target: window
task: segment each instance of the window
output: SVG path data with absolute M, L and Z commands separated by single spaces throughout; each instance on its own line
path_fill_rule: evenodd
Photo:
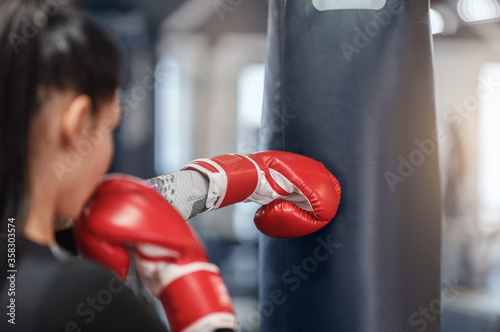
M 191 153 L 191 115 L 189 101 L 189 88 L 188 83 L 182 74 L 181 65 L 177 58 L 167 55 L 160 59 L 155 70 L 156 87 L 155 94 L 155 170 L 157 174 L 166 174 L 177 170 L 190 160 Z
M 500 223 L 498 219 L 500 215 L 500 151 L 499 147 L 500 141 L 500 90 L 491 88 L 487 82 L 500 82 L 500 63 L 485 63 L 480 70 L 478 97 L 480 101 L 479 107 L 478 132 L 478 206 L 480 218 L 483 225 L 493 223 L 498 227 Z

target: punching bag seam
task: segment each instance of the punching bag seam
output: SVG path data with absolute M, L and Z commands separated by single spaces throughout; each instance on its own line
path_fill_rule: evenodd
M 284 108 L 284 101 L 283 97 L 285 88 L 283 83 L 284 67 L 285 60 L 284 56 L 285 30 L 286 32 L 285 26 L 286 14 L 287 0 L 282 3 L 285 5 L 281 6 L 280 20 L 279 49 L 280 65 L 279 69 L 280 73 L 280 103 L 279 101 L 280 108 L 279 112 L 280 120 L 280 129 L 282 132 L 282 147 L 283 151 L 286 151 L 285 142 L 285 135 L 284 116 L 283 112 Z
M 285 0 L 280 8 L 281 9 L 280 16 L 279 50 L 280 64 L 279 70 L 280 72 L 280 90 L 279 94 L 280 101 L 279 103 L 280 107 L 279 114 L 281 123 L 280 124 L 280 129 L 282 132 L 282 147 L 283 151 L 286 151 L 285 141 L 285 129 L 283 116 L 284 102 L 284 92 L 285 88 L 283 80 L 285 59 L 284 58 L 284 54 L 285 34 L 286 30 L 285 28 L 286 14 L 287 0 Z M 283 242 L 285 256 L 284 259 L 284 269 L 286 269 L 286 265 L 288 260 L 287 247 L 287 242 L 286 238 Z M 286 313 L 283 318 L 283 323 L 284 331 L 288 331 L 287 320 Z M 285 313 L 289 312 L 288 309 L 288 301 L 285 301 L 284 306 L 285 306 L 284 311 Z M 285 299 L 288 299 L 287 287 L 284 287 Z

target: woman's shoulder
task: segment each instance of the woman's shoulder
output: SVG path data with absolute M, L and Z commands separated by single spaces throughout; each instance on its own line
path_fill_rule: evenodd
M 57 273 L 47 286 L 45 297 L 50 300 L 48 304 L 39 314 L 39 324 L 49 331 L 76 331 L 80 330 L 103 331 L 136 331 L 140 330 L 157 331 L 166 331 L 156 312 L 133 294 L 131 290 L 127 287 L 113 274 L 91 262 L 84 261 L 65 263 L 63 270 L 61 267 L 61 273 Z M 62 317 L 57 321 L 48 318 L 54 310 Z
M 140 300 L 113 274 L 93 262 L 76 258 L 70 258 L 61 256 L 51 248 L 29 244 L 18 264 L 14 279 L 16 313 L 15 326 L 19 331 L 109 331 L 115 330 L 126 331 L 134 331 L 141 330 L 140 326 L 145 326 L 151 331 L 166 331 L 155 312 L 149 308 Z M 0 302 L 10 301 L 3 286 Z

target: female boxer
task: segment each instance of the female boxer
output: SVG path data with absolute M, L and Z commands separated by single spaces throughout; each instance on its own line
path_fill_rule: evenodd
M 61 2 L 14 0 L 0 3 L 0 209 L 2 234 L 9 234 L 1 240 L 0 331 L 166 331 L 165 327 L 154 311 L 141 302 L 110 273 L 90 262 L 67 262 L 68 258 L 58 249 L 54 236 L 54 220 L 59 217 L 76 217 L 96 186 L 101 175 L 108 169 L 113 153 L 113 130 L 118 125 L 120 116 L 117 106 L 118 53 L 108 37 L 83 14 L 63 7 Z

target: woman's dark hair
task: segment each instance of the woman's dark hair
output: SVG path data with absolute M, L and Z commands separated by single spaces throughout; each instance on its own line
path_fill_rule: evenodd
M 96 113 L 100 103 L 112 99 L 118 84 L 118 51 L 110 40 L 84 13 L 62 5 L 69 1 L 2 0 L 0 6 L 0 216 L 1 233 L 5 234 L 8 218 L 16 218 L 16 228 L 19 235 L 26 216 L 27 201 L 29 197 L 28 160 L 28 142 L 30 125 L 35 115 L 43 104 L 48 92 L 54 89 L 62 91 L 73 91 L 88 95 L 92 101 Z

